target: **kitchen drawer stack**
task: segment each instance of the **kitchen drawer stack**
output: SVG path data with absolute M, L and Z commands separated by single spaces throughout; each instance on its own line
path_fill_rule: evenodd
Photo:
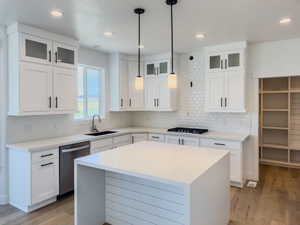
M 265 78 L 260 80 L 260 161 L 264 164 L 270 164 L 291 167 L 300 167 L 300 77 L 295 76 L 293 77 Z

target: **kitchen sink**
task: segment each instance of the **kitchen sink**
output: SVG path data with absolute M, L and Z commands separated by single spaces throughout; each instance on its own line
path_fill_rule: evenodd
M 86 135 L 93 136 L 99 136 L 106 135 L 110 134 L 117 133 L 117 131 L 102 131 L 104 132 L 99 132 L 86 134 Z

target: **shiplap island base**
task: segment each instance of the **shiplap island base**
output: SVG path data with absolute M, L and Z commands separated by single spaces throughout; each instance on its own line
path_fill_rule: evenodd
M 224 150 L 215 150 L 211 149 L 150 142 L 142 142 L 122 147 L 110 151 L 99 153 L 82 158 L 76 160 L 75 179 L 75 225 L 100 225 L 108 223 L 114 225 L 225 225 L 229 223 L 230 205 L 229 152 Z

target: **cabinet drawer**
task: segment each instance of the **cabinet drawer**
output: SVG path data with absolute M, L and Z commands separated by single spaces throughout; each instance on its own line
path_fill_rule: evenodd
M 96 141 L 91 142 L 91 149 L 100 148 L 108 146 L 112 146 L 113 142 L 113 139 L 111 138 L 106 138 L 108 139 L 104 139 Z
M 229 149 L 240 150 L 241 148 L 241 144 L 240 142 L 228 141 L 219 140 L 213 139 L 201 139 L 201 146 L 212 147 L 210 148 L 225 149 Z
M 149 134 L 149 140 L 152 141 L 161 142 L 165 142 L 165 135 L 161 134 Z
M 58 149 L 54 149 L 50 150 L 43 151 L 32 153 L 32 163 L 34 163 L 50 159 L 57 158 L 58 158 Z

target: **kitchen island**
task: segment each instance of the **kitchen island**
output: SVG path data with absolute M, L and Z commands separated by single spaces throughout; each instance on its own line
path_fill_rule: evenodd
M 229 221 L 230 201 L 229 152 L 224 150 L 175 145 L 151 142 L 142 142 L 122 147 L 109 151 L 95 154 L 76 160 L 75 175 L 75 225 L 100 225 L 106 223 L 114 225 L 154 225 L 226 225 Z

